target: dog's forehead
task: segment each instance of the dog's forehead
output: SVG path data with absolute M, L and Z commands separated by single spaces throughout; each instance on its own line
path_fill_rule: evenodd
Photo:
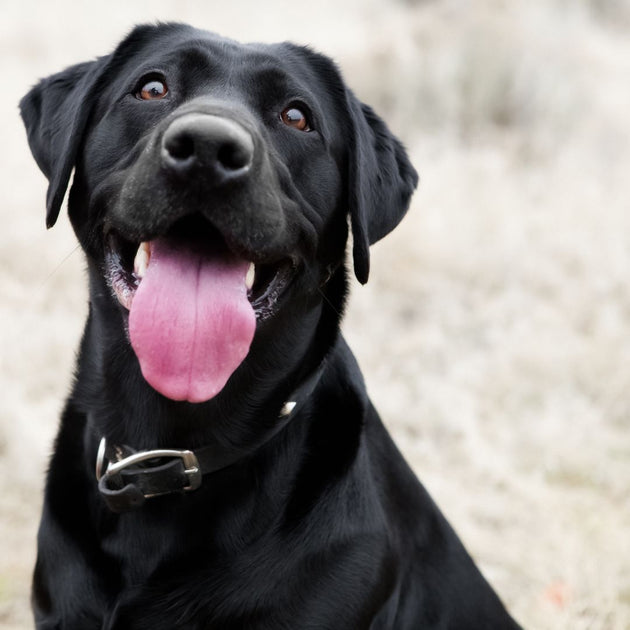
M 120 58 L 119 68 L 135 74 L 160 70 L 195 76 L 201 80 L 210 78 L 226 82 L 237 79 L 241 82 L 250 81 L 254 84 L 265 85 L 281 91 L 288 84 L 302 83 L 306 87 L 319 80 L 317 72 L 303 48 L 287 42 L 273 44 L 257 43 L 243 43 L 206 31 L 189 28 L 177 28 L 175 24 L 168 27 L 160 27 L 144 32 L 142 38 L 132 38 L 133 46 L 127 41 L 120 46 L 116 53 Z

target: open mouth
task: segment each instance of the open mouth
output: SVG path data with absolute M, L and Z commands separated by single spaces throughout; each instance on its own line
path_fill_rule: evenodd
M 256 323 L 273 315 L 282 296 L 295 274 L 295 266 L 288 260 L 272 263 L 254 264 L 249 256 L 234 253 L 217 230 L 206 222 L 189 218 L 176 223 L 166 235 L 138 242 L 132 242 L 113 230 L 106 235 L 106 276 L 114 296 L 127 311 L 129 340 L 138 359 L 143 376 L 152 387 L 169 399 L 202 402 L 215 396 L 246 357 L 254 337 Z
M 112 292 L 118 301 L 125 309 L 130 310 L 136 293 L 151 264 L 157 239 L 138 242 L 130 241 L 114 230 L 109 230 L 105 240 L 105 275 Z M 289 258 L 276 263 L 259 264 L 249 261 L 243 279 L 247 297 L 253 308 L 258 321 L 263 321 L 274 314 L 279 299 L 289 284 L 295 272 L 295 265 Z M 201 225 L 201 222 L 181 221 L 163 238 L 176 241 L 186 248 L 186 243 L 197 249 L 203 249 L 228 259 L 233 257 L 221 235 L 209 225 Z

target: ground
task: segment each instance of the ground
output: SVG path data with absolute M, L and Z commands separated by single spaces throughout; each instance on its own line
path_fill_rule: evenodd
M 623 0 L 534 0 L 528 3 L 494 0 L 354 0 L 305 4 L 275 0 L 256 2 L 175 1 L 45 2 L 0 0 L 1 151 L 0 314 L 2 401 L 0 408 L 0 626 L 11 630 L 32 627 L 28 596 L 43 478 L 86 309 L 84 265 L 65 216 L 51 232 L 44 231 L 45 180 L 30 157 L 17 111 L 18 98 L 39 78 L 73 63 L 107 53 L 135 22 L 175 18 L 243 40 L 291 40 L 311 45 L 335 57 L 356 93 L 378 111 L 406 143 L 422 180 L 409 214 L 398 230 L 373 248 L 372 273 L 368 286 L 355 285 L 344 331 L 363 368 L 372 397 L 403 452 L 514 615 L 527 628 L 558 630 L 627 630 L 630 626 L 630 329 L 630 182 L 630 3 Z

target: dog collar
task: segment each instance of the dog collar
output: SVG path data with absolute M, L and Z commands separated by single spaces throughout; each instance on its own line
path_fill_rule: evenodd
M 214 445 L 191 450 L 161 449 L 138 451 L 126 445 L 112 444 L 102 437 L 96 459 L 96 477 L 99 491 L 109 509 L 117 513 L 139 508 L 149 499 L 170 494 L 194 491 L 200 487 L 204 476 L 228 467 L 261 447 L 260 443 L 233 453 L 227 454 Z M 277 425 L 267 435 L 263 444 L 268 442 L 283 429 L 314 390 L 324 370 L 325 360 L 293 393 L 281 408 Z

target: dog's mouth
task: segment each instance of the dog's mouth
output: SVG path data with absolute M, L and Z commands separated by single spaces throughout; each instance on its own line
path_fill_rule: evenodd
M 253 338 L 257 322 L 271 317 L 295 273 L 295 266 L 290 259 L 254 264 L 252 256 L 232 251 L 218 231 L 205 222 L 187 220 L 178 222 L 165 236 L 133 242 L 114 230 L 109 230 L 105 239 L 105 274 L 114 296 L 129 313 L 129 337 L 145 378 L 157 391 L 172 399 L 202 402 L 215 396 L 247 355 Z
M 107 233 L 105 252 L 107 281 L 116 299 L 125 309 L 130 310 L 135 294 L 147 271 L 151 261 L 153 248 L 157 239 L 139 242 L 129 241 L 112 229 Z M 253 308 L 258 321 L 262 321 L 272 316 L 275 311 L 279 299 L 289 284 L 294 274 L 296 266 L 292 260 L 288 259 L 276 263 L 260 264 L 249 262 L 243 280 L 247 293 L 247 297 Z M 214 248 L 227 251 L 225 244 L 220 242 L 219 234 L 214 242 Z M 185 241 L 175 236 L 173 240 Z M 209 249 L 213 247 L 211 243 L 206 245 Z M 197 240 L 196 247 L 200 246 Z

